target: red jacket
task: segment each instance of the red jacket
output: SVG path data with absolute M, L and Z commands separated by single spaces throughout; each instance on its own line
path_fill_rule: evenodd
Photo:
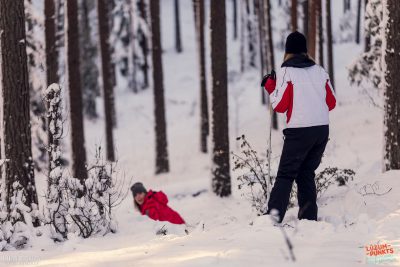
M 148 215 L 151 219 L 161 221 L 167 221 L 174 224 L 184 224 L 185 222 L 179 214 L 167 205 L 168 199 L 166 195 L 162 191 L 156 192 L 149 190 L 145 197 L 144 202 L 141 206 L 141 211 L 142 215 Z

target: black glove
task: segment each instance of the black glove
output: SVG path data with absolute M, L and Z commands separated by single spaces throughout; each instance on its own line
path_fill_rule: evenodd
M 274 80 L 276 80 L 276 74 L 274 70 L 272 70 L 271 73 L 264 76 L 261 83 L 261 87 L 264 87 L 268 79 L 270 78 Z

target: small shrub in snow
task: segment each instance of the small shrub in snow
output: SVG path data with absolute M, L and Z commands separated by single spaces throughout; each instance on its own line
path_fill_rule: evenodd
M 12 186 L 13 188 L 13 195 L 11 199 L 10 207 L 7 211 L 7 205 L 5 202 L 5 197 L 2 195 L 5 191 L 5 187 L 1 182 L 0 187 L 0 251 L 17 249 L 22 248 L 27 244 L 30 238 L 30 231 L 28 226 L 32 227 L 32 217 L 36 217 L 38 213 L 35 205 L 33 210 L 29 207 L 25 205 L 25 192 L 23 188 L 18 182 L 14 182 Z
M 268 176 L 268 158 L 262 159 L 258 156 L 257 151 L 254 150 L 246 139 L 244 135 L 236 139 L 242 143 L 240 145 L 241 151 L 240 155 L 232 153 L 234 162 L 234 171 L 243 171 L 237 178 L 239 182 L 238 186 L 239 190 L 248 189 L 248 191 L 242 194 L 248 198 L 259 215 L 263 214 L 266 210 L 267 205 L 271 190 L 277 176 Z M 354 178 L 355 172 L 350 169 L 340 169 L 336 167 L 328 167 L 316 175 L 315 179 L 318 199 L 330 187 L 335 184 L 338 186 L 343 186 L 345 185 Z M 293 207 L 297 201 L 297 188 L 295 182 L 290 197 L 288 208 Z

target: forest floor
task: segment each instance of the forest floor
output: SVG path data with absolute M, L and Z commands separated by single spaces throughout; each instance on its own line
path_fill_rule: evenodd
M 351 168 L 356 172 L 355 178 L 346 186 L 330 188 L 319 200 L 319 221 L 296 220 L 297 207 L 290 208 L 283 222 L 291 225 L 284 228 L 293 245 L 293 252 L 297 262 L 292 264 L 281 228 L 274 226 L 268 216 L 258 216 L 247 199 L 237 187 L 237 173 L 232 172 L 233 194 L 227 198 L 220 199 L 211 192 L 211 156 L 199 152 L 199 98 L 197 62 L 191 5 L 191 1 L 181 1 L 182 9 L 191 12 L 182 12 L 184 54 L 176 54 L 173 44 L 172 13 L 172 1 L 162 1 L 164 60 L 168 145 L 171 173 L 154 176 L 154 147 L 153 98 L 151 89 L 134 95 L 125 88 L 118 88 L 116 97 L 118 126 L 115 132 L 119 175 L 144 183 L 147 188 L 164 191 L 170 197 L 170 205 L 179 212 L 191 224 L 201 223 L 189 236 L 184 233 L 183 228 L 166 225 L 171 233 L 163 237 L 155 235 L 156 228 L 165 225 L 153 221 L 135 211 L 130 193 L 116 211 L 119 229 L 116 234 L 86 239 L 71 236 L 68 241 L 58 244 L 52 242 L 45 230 L 43 236 L 32 239 L 31 247 L 18 251 L 2 252 L 0 256 L 0 266 L 162 266 L 166 267 L 189 266 L 309 266 L 356 266 L 380 259 L 376 257 L 367 257 L 365 246 L 376 244 L 387 244 L 395 248 L 392 265 L 400 266 L 400 171 L 393 171 L 382 174 L 383 110 L 370 102 L 370 96 L 358 88 L 349 86 L 346 68 L 361 50 L 361 46 L 346 44 L 335 45 L 335 71 L 338 105 L 331 114 L 330 139 L 319 171 L 326 167 Z M 267 150 L 269 119 L 268 109 L 261 105 L 258 68 L 239 74 L 239 41 L 228 40 L 230 141 L 231 151 L 239 151 L 235 137 L 244 134 L 259 153 Z M 93 159 L 96 145 L 104 144 L 102 117 L 96 122 L 85 121 L 88 156 Z M 271 170 L 276 171 L 283 142 L 282 133 L 284 118 L 279 116 L 280 129 L 272 134 L 273 165 Z M 375 190 L 375 194 L 364 195 L 365 190 Z M 277 63 L 282 57 L 282 51 L 277 51 Z M 39 183 L 39 189 L 45 191 L 45 182 Z M 203 192 L 196 197 L 191 196 L 198 191 Z

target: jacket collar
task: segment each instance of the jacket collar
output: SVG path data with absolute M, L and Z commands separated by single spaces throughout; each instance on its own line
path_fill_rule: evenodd
M 310 67 L 316 64 L 308 55 L 300 54 L 298 54 L 282 63 L 281 67 L 286 67 L 303 68 Z

